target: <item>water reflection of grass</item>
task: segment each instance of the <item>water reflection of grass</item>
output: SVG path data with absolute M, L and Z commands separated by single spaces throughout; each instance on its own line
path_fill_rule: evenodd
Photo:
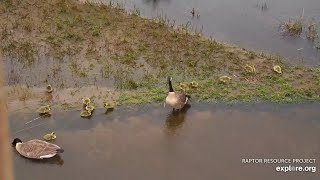
M 1 47 L 5 55 L 14 65 L 7 70 L 14 69 L 12 77 L 16 77 L 12 82 L 23 84 L 34 84 L 45 87 L 48 82 L 56 88 L 58 92 L 67 92 L 71 99 L 81 98 L 81 95 L 104 97 L 99 92 L 94 90 L 83 93 L 73 93 L 75 88 L 92 85 L 101 87 L 103 82 L 110 82 L 107 88 L 115 92 L 113 98 L 118 100 L 121 104 L 136 104 L 163 101 L 167 90 L 165 82 L 166 76 L 171 75 L 176 79 L 175 87 L 178 88 L 179 83 L 195 81 L 199 84 L 199 88 L 192 88 L 188 89 L 193 97 L 200 101 L 253 101 L 258 99 L 282 102 L 293 102 L 307 100 L 319 100 L 320 87 L 317 83 L 320 76 L 319 70 L 300 67 L 294 67 L 284 64 L 282 58 L 257 52 L 250 51 L 205 38 L 201 34 L 201 30 L 191 28 L 189 23 L 178 25 L 171 21 L 165 16 L 159 16 L 153 19 L 145 19 L 140 17 L 138 8 L 131 12 L 126 12 L 121 4 L 107 4 L 79 3 L 69 0 L 53 0 L 40 3 L 34 0 L 25 1 L 9 0 L 0 1 Z M 221 83 L 218 78 L 222 76 L 232 76 L 230 83 Z M 280 65 L 283 70 L 282 74 L 276 74 L 273 70 L 273 65 Z M 31 70 L 25 75 L 17 76 L 27 65 Z M 254 73 L 248 73 L 247 64 L 255 69 Z M 48 63 L 40 62 L 40 56 L 45 56 Z M 30 78 L 28 74 L 37 74 L 37 78 Z M 36 71 L 44 68 L 49 71 Z M 298 32 L 299 28 L 292 28 Z M 67 89 L 73 89 L 71 93 Z M 281 78 L 281 82 L 276 78 Z

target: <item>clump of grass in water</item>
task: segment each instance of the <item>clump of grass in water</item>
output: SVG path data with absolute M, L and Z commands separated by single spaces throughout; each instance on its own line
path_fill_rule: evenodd
M 289 21 L 284 23 L 284 31 L 288 32 L 291 35 L 300 35 L 303 31 L 304 23 L 303 25 L 304 13 L 304 8 L 302 14 L 298 19 L 293 20 L 289 20 Z
M 140 16 L 140 9 L 138 8 L 134 5 L 134 9 L 133 9 L 131 14 L 135 16 Z
M 200 14 L 197 10 L 196 12 L 194 8 L 193 7 L 191 11 L 190 14 L 191 12 L 193 19 L 195 17 L 200 18 Z
M 318 38 L 317 28 L 317 24 L 313 22 L 310 22 L 306 29 L 305 27 L 304 29 L 304 24 L 303 13 L 302 16 L 298 19 L 284 23 L 284 25 L 282 26 L 284 29 L 283 31 L 288 33 L 288 34 L 293 36 L 297 35 L 301 35 L 301 33 L 305 31 L 307 39 L 313 42 Z M 304 30 L 305 29 L 307 30 Z
M 317 38 L 318 38 L 317 30 L 317 26 L 316 23 L 312 23 L 308 26 L 307 37 L 308 39 L 312 41 L 313 41 Z
M 286 31 L 287 32 L 291 34 L 292 35 L 300 35 L 302 33 L 303 29 L 303 19 L 301 18 L 297 19 L 292 21 L 286 22 L 284 26 Z

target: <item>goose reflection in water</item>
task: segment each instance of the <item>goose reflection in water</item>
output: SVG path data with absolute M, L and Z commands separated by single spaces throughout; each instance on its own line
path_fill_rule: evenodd
M 30 160 L 32 161 L 35 163 L 42 163 L 55 165 L 62 166 L 64 164 L 64 160 L 62 159 L 60 155 L 57 155 L 53 157 L 52 158 L 39 160 L 34 159 Z M 27 159 L 29 160 L 31 159 Z
M 27 161 L 31 163 L 46 164 L 55 165 L 62 166 L 64 164 L 64 160 L 62 159 L 60 155 L 57 155 L 51 158 L 45 159 L 29 159 L 22 156 L 19 156 L 21 155 L 17 153 L 19 152 L 14 151 L 18 154 L 16 155 L 21 157 L 19 158 L 24 158 L 26 162 Z
M 172 110 L 172 112 L 168 114 L 167 118 L 166 119 L 166 127 L 168 131 L 170 134 L 174 135 L 178 132 L 176 131 L 182 127 L 186 117 L 187 113 L 191 106 L 190 104 L 186 104 L 180 111 L 176 111 Z

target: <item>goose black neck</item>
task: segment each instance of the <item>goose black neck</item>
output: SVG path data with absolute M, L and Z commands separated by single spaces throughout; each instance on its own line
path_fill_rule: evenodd
M 169 92 L 174 92 L 172 85 L 172 84 L 171 80 L 168 80 L 169 88 Z

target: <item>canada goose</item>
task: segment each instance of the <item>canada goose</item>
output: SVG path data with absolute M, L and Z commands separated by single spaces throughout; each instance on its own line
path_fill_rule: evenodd
M 49 133 L 43 136 L 43 140 L 44 138 L 47 142 L 48 141 L 56 139 L 56 135 L 55 132 L 50 132 L 52 133 Z
M 12 144 L 16 149 L 18 152 L 18 153 L 27 158 L 34 159 L 39 159 L 50 158 L 54 156 L 59 153 L 63 153 L 65 151 L 56 145 L 45 141 L 35 139 L 23 143 L 19 138 L 15 138 Z
M 42 106 L 37 109 L 37 112 L 40 114 L 48 114 L 51 109 L 50 105 L 44 105 L 46 106 Z
M 221 76 L 220 78 L 219 76 L 219 81 L 226 84 L 227 83 L 232 80 L 232 78 L 228 76 Z
M 47 85 L 46 89 L 47 93 L 52 93 L 53 91 L 53 89 L 51 85 Z
M 116 104 L 115 102 L 111 101 L 109 102 L 104 102 L 104 108 L 107 110 L 113 110 L 115 108 Z
M 93 105 L 89 104 L 85 107 L 86 110 L 92 112 L 95 108 Z
M 80 115 L 81 117 L 88 118 L 92 116 L 92 111 L 89 110 L 85 110 L 81 112 Z
M 273 68 L 274 71 L 280 74 L 282 74 L 282 70 L 280 66 L 279 65 L 275 65 Z
M 91 99 L 87 97 L 84 97 L 82 100 L 83 104 L 86 106 L 91 103 Z
M 113 102 L 105 102 L 104 104 L 104 108 L 107 110 L 110 109 L 114 109 L 115 105 L 115 103 Z
M 199 84 L 197 82 L 193 81 L 189 84 L 192 88 L 198 88 L 199 86 Z
M 165 100 L 165 102 L 164 107 L 166 103 L 173 107 L 174 110 L 179 110 L 183 108 L 187 103 L 188 101 L 191 97 L 188 95 L 182 92 L 176 92 L 173 90 L 172 83 L 172 77 L 168 76 L 167 79 L 169 86 L 169 92 Z
M 180 89 L 184 92 L 188 91 L 189 89 L 189 88 L 188 84 L 182 83 L 180 83 L 179 88 Z
M 255 73 L 256 69 L 255 71 L 255 66 L 253 65 L 246 64 L 245 67 L 246 72 L 251 73 Z

